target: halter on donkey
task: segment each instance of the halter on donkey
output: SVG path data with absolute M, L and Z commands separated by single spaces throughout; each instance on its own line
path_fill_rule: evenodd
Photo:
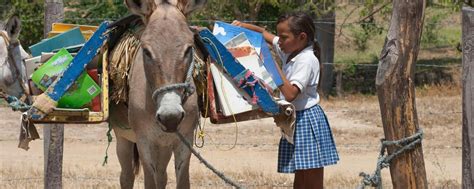
M 193 83 L 189 78 L 189 70 L 192 70 L 194 37 L 186 21 L 186 15 L 195 9 L 205 4 L 206 0 L 172 0 L 166 1 L 154 0 L 125 0 L 126 4 L 131 12 L 142 17 L 145 28 L 140 38 L 141 44 L 133 64 L 130 69 L 129 76 L 129 98 L 127 106 L 119 104 L 111 107 L 110 122 L 117 136 L 117 152 L 122 169 L 120 178 L 121 188 L 133 188 L 134 178 L 134 171 L 137 166 L 136 162 L 135 149 L 138 149 L 140 160 L 144 168 L 145 180 L 145 188 L 165 188 L 167 183 L 166 167 L 174 153 L 177 188 L 190 188 L 189 176 L 190 150 L 181 142 L 176 133 L 183 135 L 188 142 L 193 141 L 193 133 L 199 119 L 199 113 L 196 93 L 192 93 Z M 120 126 L 111 123 L 128 123 L 135 135 L 134 140 L 126 136 Z

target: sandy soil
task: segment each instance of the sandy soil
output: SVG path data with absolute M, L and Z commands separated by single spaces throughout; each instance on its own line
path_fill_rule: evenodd
M 237 132 L 235 124 L 217 125 L 206 123 L 205 129 L 206 135 L 205 147 L 197 149 L 213 166 L 247 188 L 291 188 L 293 175 L 276 173 L 277 151 L 280 134 L 272 119 L 263 119 L 237 123 Z M 328 188 L 355 188 L 360 182 L 359 172 L 363 171 L 371 174 L 374 170 L 380 144 L 379 139 L 383 137 L 383 131 L 379 124 L 381 115 L 338 103 L 323 103 L 323 107 L 326 111 L 334 134 L 341 160 L 338 164 L 325 168 L 325 183 Z M 120 169 L 115 151 L 115 141 L 112 142 L 109 151 L 109 162 L 106 166 L 102 166 L 107 144 L 106 134 L 107 124 L 98 124 L 94 125 L 65 125 L 65 131 L 63 177 L 63 188 L 119 188 L 119 173 Z M 43 186 L 43 139 L 33 141 L 30 145 L 31 149 L 27 151 L 17 148 L 19 129 L 19 114 L 5 108 L 0 108 L 0 126 L 2 130 L 0 134 L 0 188 L 38 188 Z M 423 145 L 427 177 L 431 188 L 459 188 L 461 181 L 461 124 L 457 121 L 448 126 L 433 124 L 425 129 L 426 136 Z M 194 157 L 192 157 L 191 172 L 192 188 L 230 188 Z M 383 175 L 384 187 L 391 188 L 390 174 L 388 169 L 383 169 Z M 175 179 L 171 162 L 168 171 L 170 188 L 174 188 Z M 135 183 L 135 188 L 144 188 L 142 172 Z M 41 136 L 44 125 L 36 125 Z M 371 99 L 371 107 L 377 107 L 377 101 Z M 353 115 L 363 111 L 362 118 Z M 237 133 L 238 134 L 234 149 L 230 149 L 234 144 Z M 421 113 L 420 119 L 424 118 Z M 421 107 L 419 111 L 425 110 Z

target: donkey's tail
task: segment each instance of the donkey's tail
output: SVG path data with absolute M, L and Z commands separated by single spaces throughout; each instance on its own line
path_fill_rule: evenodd
M 134 144 L 133 154 L 134 152 L 133 159 L 133 164 L 134 174 L 135 176 L 139 174 L 140 167 L 140 163 L 138 149 L 136 144 Z

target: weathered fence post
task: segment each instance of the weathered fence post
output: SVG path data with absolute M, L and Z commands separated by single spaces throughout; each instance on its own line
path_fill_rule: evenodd
M 329 0 L 322 3 L 320 8 L 323 10 L 332 10 L 319 17 L 316 17 L 316 21 L 315 25 L 316 29 L 316 37 L 320 45 L 321 51 L 321 59 L 319 60 L 322 64 L 321 72 L 320 76 L 321 78 L 318 91 L 323 98 L 328 98 L 331 92 L 333 84 L 334 76 L 334 64 L 333 66 L 334 58 L 335 32 L 336 24 L 335 20 L 336 16 L 335 10 L 334 5 L 335 7 L 336 1 L 334 0 Z
M 64 130 L 64 125 L 60 124 L 50 124 L 44 126 L 43 134 L 44 142 L 44 189 L 57 189 L 62 188 L 62 170 L 63 152 Z M 57 22 L 62 22 L 64 14 L 63 1 L 61 0 L 45 0 L 45 8 L 44 37 L 47 37 L 48 33 L 51 29 L 52 23 Z
M 377 93 L 378 95 L 383 126 L 386 140 L 394 141 L 414 135 L 419 129 L 416 110 L 414 78 L 415 68 L 421 37 L 424 16 L 425 0 L 415 0 L 411 1 L 399 0 L 393 0 L 393 10 L 390 25 L 384 47 L 381 53 L 376 78 Z M 392 180 L 393 188 L 399 189 L 416 188 L 427 188 L 427 182 L 423 156 L 422 146 L 421 143 L 416 145 L 414 149 L 402 153 L 393 159 L 390 165 L 390 171 Z M 388 147 L 388 154 L 392 154 L 396 150 L 392 147 Z
M 463 58 L 462 56 L 463 68 L 462 81 L 463 87 L 462 98 L 463 108 L 462 147 L 462 187 L 465 189 L 470 189 L 474 187 L 474 178 L 473 165 L 474 165 L 472 153 L 474 149 L 474 76 L 474 10 L 472 7 L 463 7 L 462 12 L 462 46 Z

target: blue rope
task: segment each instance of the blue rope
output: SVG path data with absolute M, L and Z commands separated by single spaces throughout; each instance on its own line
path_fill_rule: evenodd
M 8 95 L 4 95 L 4 98 L 12 109 L 14 111 L 19 111 L 24 112 L 28 111 L 31 107 L 31 106 L 23 102 L 14 96 Z

